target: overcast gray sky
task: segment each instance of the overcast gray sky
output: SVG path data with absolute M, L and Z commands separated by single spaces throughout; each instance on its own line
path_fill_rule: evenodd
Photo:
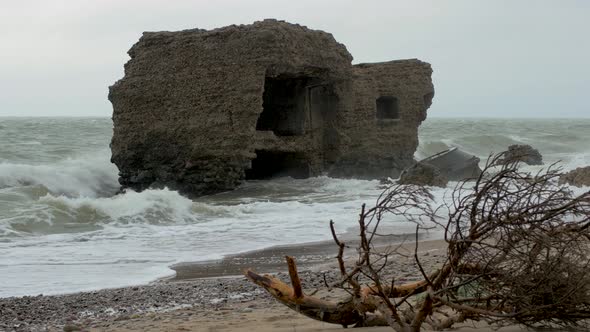
M 123 76 L 123 65 L 128 59 L 126 52 L 138 39 L 143 31 L 176 30 L 191 28 L 214 28 L 232 24 L 246 24 L 266 18 L 276 18 L 331 32 L 338 41 L 345 44 L 354 57 L 355 63 L 407 58 L 418 58 L 433 64 L 436 95 L 428 116 L 450 117 L 590 117 L 588 94 L 590 79 L 590 0 L 500 0 L 478 1 L 472 0 L 384 1 L 258 0 L 245 1 L 231 0 L 163 0 L 0 0 L 0 116 L 46 116 L 61 115 L 84 116 L 110 116 L 113 110 L 107 99 L 108 86 Z

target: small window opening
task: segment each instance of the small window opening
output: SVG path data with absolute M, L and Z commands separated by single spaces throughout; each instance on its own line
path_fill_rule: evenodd
M 279 76 L 277 77 L 266 77 L 265 82 L 263 98 L 263 110 L 256 124 L 256 130 L 263 131 L 271 131 L 278 136 L 295 136 L 304 134 L 306 102 L 306 95 L 307 91 L 306 84 L 309 78 L 305 77 L 289 77 Z
M 383 96 L 376 99 L 377 115 L 377 119 L 399 119 L 399 109 L 398 100 L 396 97 L 388 96 Z
M 246 170 L 246 179 L 267 179 L 287 176 L 298 179 L 307 178 L 310 176 L 309 164 L 306 158 L 301 153 L 284 152 L 261 150 L 257 150 L 256 153 L 257 157 L 252 160 L 252 165 L 251 169 Z

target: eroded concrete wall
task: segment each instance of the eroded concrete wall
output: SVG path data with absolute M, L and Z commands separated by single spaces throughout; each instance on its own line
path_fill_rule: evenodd
M 344 46 L 336 42 L 330 34 L 283 22 L 268 20 L 251 25 L 227 27 L 210 31 L 198 30 L 145 33 L 129 52 L 131 58 L 125 66 L 125 76 L 110 88 L 109 98 L 113 105 L 114 133 L 111 146 L 112 160 L 120 170 L 120 184 L 140 191 L 150 186 L 160 187 L 166 186 L 196 195 L 234 188 L 244 177 L 244 171 L 255 156 L 255 149 L 269 149 L 302 152 L 309 158 L 314 175 L 321 171 L 320 138 L 311 134 L 311 129 L 306 121 L 307 135 L 279 138 L 270 131 L 257 133 L 256 124 L 262 109 L 265 77 L 291 76 L 307 78 L 317 84 L 328 82 L 336 85 L 350 76 L 350 63 L 352 58 Z
M 351 66 L 352 58 L 344 46 L 335 41 L 331 34 L 275 20 L 266 20 L 251 25 L 233 26 L 208 31 L 202 30 L 145 33 L 129 52 L 131 58 L 125 66 L 125 76 L 110 88 L 109 99 L 113 105 L 114 134 L 111 145 L 113 162 L 120 168 L 120 185 L 137 190 L 166 186 L 189 195 L 201 195 L 235 188 L 247 175 L 256 177 L 260 174 L 248 170 L 253 166 L 261 165 L 261 158 L 296 167 L 302 163 L 306 166 L 293 173 L 313 176 L 329 172 L 336 176 L 376 177 L 393 174 L 397 166 L 408 164 L 417 146 L 417 127 L 427 114 L 423 95 L 433 92 L 430 66 L 415 59 L 377 64 Z M 400 120 L 376 120 L 375 99 L 382 95 L 395 95 L 399 102 Z M 288 109 L 296 110 L 299 114 L 292 118 L 260 119 L 265 102 L 282 112 Z M 275 96 L 265 97 L 265 81 L 269 92 L 274 89 L 267 82 L 280 85 L 285 81 L 285 87 L 293 86 L 292 95 L 278 88 Z M 272 128 L 273 121 L 287 123 L 281 128 Z
M 413 155 L 418 145 L 418 127 L 425 118 L 434 96 L 434 89 L 431 78 L 432 70 L 430 64 L 414 59 L 366 64 L 353 65 L 352 89 L 354 96 L 353 105 L 342 117 L 340 130 L 344 138 L 342 156 L 331 172 L 335 176 L 345 176 L 367 178 L 377 178 L 387 176 L 397 177 L 401 171 L 413 162 Z M 397 118 L 377 118 L 377 100 L 381 97 L 394 97 L 397 102 Z

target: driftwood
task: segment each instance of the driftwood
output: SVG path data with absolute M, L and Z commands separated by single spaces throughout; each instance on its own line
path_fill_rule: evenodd
M 268 275 L 260 275 L 248 269 L 245 273 L 246 277 L 251 281 L 267 290 L 273 297 L 286 306 L 306 316 L 317 320 L 334 324 L 339 324 L 345 327 L 359 323 L 362 319 L 353 306 L 346 302 L 334 303 L 303 294 L 302 292 L 298 296 L 296 290 L 275 277 Z
M 380 314 L 373 314 L 379 305 L 375 297 L 379 294 L 375 287 L 363 287 L 360 291 L 360 302 L 365 304 L 365 308 L 369 314 L 362 315 L 353 304 L 353 298 L 337 303 L 323 300 L 303 293 L 295 262 L 292 257 L 286 256 L 292 287 L 272 275 L 260 275 L 251 270 L 246 270 L 244 274 L 249 280 L 265 289 L 277 300 L 288 307 L 308 317 L 321 321 L 334 324 L 339 324 L 345 327 L 352 325 L 359 326 L 388 326 L 387 320 Z M 385 288 L 390 297 L 403 297 L 413 294 L 417 294 L 426 291 L 426 281 L 421 281 Z
M 287 257 L 291 286 L 270 275 L 262 276 L 251 270 L 246 271 L 247 278 L 265 289 L 281 303 L 313 319 L 345 326 L 363 326 L 388 325 L 398 332 L 419 332 L 425 325 L 434 330 L 447 328 L 466 320 L 482 320 L 497 327 L 509 324 L 554 327 L 590 327 L 590 218 L 590 191 L 575 195 L 571 190 L 556 183 L 561 171 L 553 165 L 534 175 L 518 171 L 518 161 L 505 163 L 504 155 L 491 156 L 482 172 L 473 182 L 463 181 L 453 190 L 443 206 L 433 209 L 433 198 L 425 187 L 398 185 L 385 190 L 374 207 L 366 208 L 363 204 L 359 218 L 360 244 L 357 249 L 358 256 L 352 268 L 348 268 L 343 256 L 346 245 L 338 239 L 332 221 L 329 226 L 338 249 L 337 260 L 341 278 L 328 287 L 340 287 L 350 294 L 349 298 L 337 303 L 306 295 L 303 291 L 294 259 Z M 373 240 L 380 235 L 379 227 L 391 213 L 416 223 L 416 242 L 414 260 L 422 275 L 421 281 L 399 285 L 394 285 L 391 275 L 384 274 L 384 267 L 395 258 L 395 252 L 374 250 Z M 418 232 L 426 226 L 434 224 L 443 231 L 447 247 L 447 259 L 438 267 L 423 267 L 418 254 Z

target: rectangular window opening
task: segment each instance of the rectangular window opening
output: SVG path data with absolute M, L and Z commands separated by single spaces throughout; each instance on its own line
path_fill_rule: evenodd
M 377 119 L 400 119 L 399 108 L 398 98 L 391 96 L 380 96 L 376 101 L 376 106 L 377 110 L 376 115 Z

